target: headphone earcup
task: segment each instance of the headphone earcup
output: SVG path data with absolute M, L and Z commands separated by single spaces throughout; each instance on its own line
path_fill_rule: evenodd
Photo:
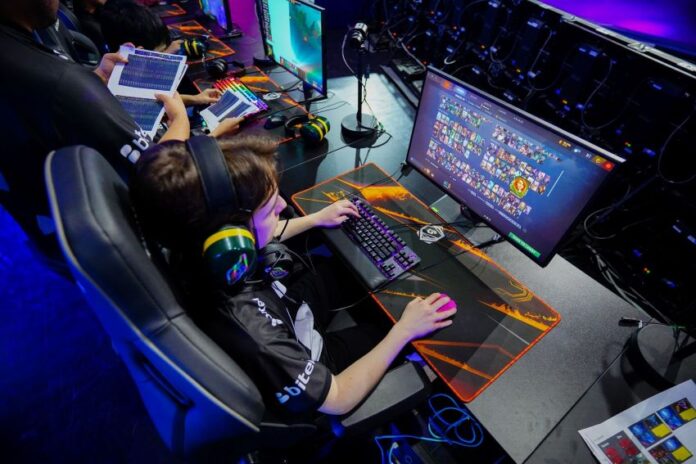
M 240 226 L 225 226 L 205 240 L 203 248 L 203 257 L 216 283 L 232 286 L 242 281 L 249 276 L 253 274 L 256 268 L 257 256 L 254 236 L 247 228 Z
M 286 278 L 292 273 L 294 266 L 293 259 L 286 246 L 277 241 L 273 241 L 266 245 L 260 252 L 260 261 L 265 276 L 272 280 L 278 280 Z
M 225 77 L 228 69 L 228 63 L 223 59 L 215 59 L 205 63 L 205 68 L 211 78 L 220 79 Z
M 184 40 L 181 46 L 183 51 L 189 58 L 198 59 L 202 58 L 205 54 L 208 48 L 207 44 L 202 40 L 197 38 L 193 38 L 189 37 Z
M 307 121 L 300 129 L 300 134 L 304 140 L 314 144 L 321 142 L 326 136 L 330 130 L 330 124 L 328 120 L 320 115 Z

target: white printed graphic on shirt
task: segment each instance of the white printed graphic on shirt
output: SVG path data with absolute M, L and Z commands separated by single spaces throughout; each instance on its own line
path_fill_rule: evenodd
M 277 319 L 271 316 L 266 310 L 266 305 L 263 301 L 258 298 L 252 298 L 256 302 L 258 311 L 263 315 L 270 321 L 272 326 L 275 327 L 278 325 L 282 325 L 284 323 L 279 319 Z
M 319 360 L 323 346 L 323 339 L 320 333 L 314 327 L 314 316 L 308 304 L 304 300 L 296 315 L 293 327 L 297 338 L 301 344 L 310 349 L 311 353 L 311 359 L 315 361 Z M 287 290 L 285 286 L 278 281 L 273 281 L 272 286 L 279 298 L 283 298 Z

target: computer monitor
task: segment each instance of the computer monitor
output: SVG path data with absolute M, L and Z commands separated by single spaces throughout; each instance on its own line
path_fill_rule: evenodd
M 313 4 L 300 0 L 258 0 L 261 28 L 266 55 L 320 93 L 326 96 L 326 83 L 325 36 L 324 9 Z
M 218 25 L 228 33 L 233 33 L 237 31 L 232 21 L 230 6 L 228 0 L 199 0 L 199 4 L 202 12 L 209 17 L 216 21 Z
M 482 218 L 490 226 L 539 265 L 545 266 L 554 255 L 559 244 L 575 224 L 585 207 L 609 175 L 623 159 L 433 68 L 428 68 L 407 156 L 407 162 L 456 200 Z

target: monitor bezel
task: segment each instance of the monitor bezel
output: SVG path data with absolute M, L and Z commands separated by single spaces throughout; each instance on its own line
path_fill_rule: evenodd
M 225 33 L 231 33 L 235 31 L 233 24 L 231 10 L 229 3 L 233 0 L 222 0 L 226 18 L 228 24 L 226 28 L 223 27 L 213 15 L 205 11 L 202 4 L 202 0 L 199 0 L 198 5 L 202 14 L 209 19 L 213 20 L 217 24 L 219 28 L 225 31 Z
M 451 81 L 480 96 L 502 106 L 506 109 L 535 123 L 548 130 L 612 161 L 618 166 L 625 162 L 625 159 L 574 135 L 562 129 L 508 103 L 482 90 L 432 66 L 428 66 L 424 80 L 423 90 L 427 84 L 427 80 L 430 73 Z M 540 267 L 545 267 L 557 253 L 560 246 L 582 218 L 590 205 L 614 171 L 611 172 L 605 178 L 590 197 L 587 202 L 560 237 L 554 246 L 543 260 L 533 256 L 520 245 L 510 239 L 500 230 L 488 221 L 483 220 L 488 226 Z M 406 158 L 406 164 L 414 169 L 440 190 L 460 205 L 470 208 L 465 202 L 455 197 L 411 161 L 411 149 L 421 108 L 422 92 L 419 99 Z M 474 213 L 481 216 L 475 209 L 471 208 Z
M 325 13 L 326 9 L 313 3 L 303 0 L 292 0 L 295 3 L 300 3 L 316 10 L 320 12 L 322 33 L 321 35 L 322 83 L 322 89 L 318 89 L 302 79 L 290 69 L 277 62 L 275 57 L 267 55 L 267 39 L 265 34 L 264 25 L 265 21 L 263 17 L 263 9 L 261 3 L 264 0 L 256 0 L 257 15 L 259 16 L 259 26 L 263 44 L 263 54 L 270 57 L 276 65 L 280 66 L 288 72 L 299 79 L 313 89 L 317 91 L 323 96 L 327 96 L 327 81 L 326 38 L 326 22 Z M 285 0 L 289 2 L 290 0 Z

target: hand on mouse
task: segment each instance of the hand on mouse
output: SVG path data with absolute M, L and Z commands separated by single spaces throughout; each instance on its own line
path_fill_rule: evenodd
M 440 311 L 444 306 L 454 302 L 447 296 L 439 293 L 433 293 L 424 299 L 418 298 L 411 301 L 406 307 L 399 321 L 396 323 L 395 328 L 402 331 L 409 340 L 420 338 L 434 331 L 448 326 L 452 324 L 452 320 L 448 319 L 456 313 L 456 304 L 449 307 L 449 309 Z

